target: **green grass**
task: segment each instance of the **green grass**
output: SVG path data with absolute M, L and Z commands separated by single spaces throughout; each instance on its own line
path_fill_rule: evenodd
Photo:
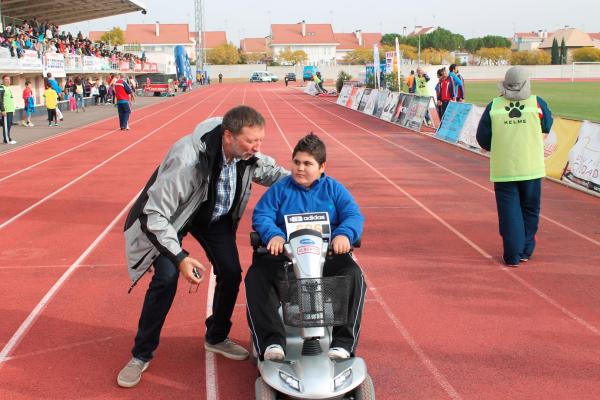
M 600 82 L 544 82 L 532 81 L 532 90 L 533 94 L 540 96 L 547 102 L 553 114 L 557 116 L 581 120 L 590 120 L 600 122 Z M 487 105 L 494 97 L 498 96 L 499 92 L 496 82 L 471 82 L 467 81 L 465 85 L 466 89 L 466 96 L 465 101 L 483 106 Z

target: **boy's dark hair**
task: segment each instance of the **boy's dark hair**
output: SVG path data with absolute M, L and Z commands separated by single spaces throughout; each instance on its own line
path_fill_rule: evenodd
M 314 157 L 320 167 L 326 160 L 326 148 L 325 144 L 318 136 L 311 132 L 298 141 L 293 151 L 292 157 L 293 159 L 298 152 L 303 152 L 309 154 Z
M 264 127 L 265 121 L 262 115 L 254 109 L 250 107 L 241 105 L 231 109 L 223 116 L 222 127 L 223 131 L 228 130 L 236 135 L 239 134 L 244 127 Z
M 450 72 L 454 72 L 456 68 L 456 64 L 451 64 L 449 67 Z

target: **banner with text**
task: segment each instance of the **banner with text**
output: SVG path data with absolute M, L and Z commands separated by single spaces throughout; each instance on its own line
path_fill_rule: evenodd
M 460 137 L 460 134 L 466 122 L 473 105 L 468 103 L 454 102 L 450 102 L 447 107 L 443 116 L 440 127 L 436 132 L 435 137 L 452 143 L 457 143 Z
M 562 179 L 593 191 L 600 193 L 600 124 L 592 123 L 588 121 L 584 121 L 579 132 L 579 137 L 575 145 L 571 150 L 569 154 L 569 161 Z

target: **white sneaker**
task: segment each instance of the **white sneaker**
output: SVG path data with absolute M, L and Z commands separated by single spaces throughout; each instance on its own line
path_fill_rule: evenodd
M 283 361 L 285 358 L 285 353 L 282 347 L 283 346 L 277 345 L 279 344 L 274 344 L 267 347 L 264 354 L 264 358 L 265 360 L 274 361 Z
M 333 360 L 339 360 L 346 359 L 350 358 L 350 354 L 346 349 L 339 347 L 334 347 L 330 349 L 328 353 L 329 358 Z
M 17 144 L 17 141 L 13 140 L 11 140 L 7 143 L 12 144 Z
M 30 127 L 34 127 L 35 125 L 34 124 L 30 122 L 27 126 Z

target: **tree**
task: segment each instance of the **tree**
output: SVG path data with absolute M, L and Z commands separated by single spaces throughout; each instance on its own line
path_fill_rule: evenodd
M 551 56 L 547 52 L 540 50 L 535 50 L 533 51 L 523 51 L 513 52 L 510 58 L 511 65 L 547 65 L 551 63 Z
M 493 65 L 498 65 L 503 63 L 501 62 L 508 62 L 511 58 L 512 53 L 510 49 L 503 47 L 497 47 L 495 48 L 482 48 L 475 53 L 480 57 L 480 59 L 485 61 Z
M 242 52 L 240 55 L 240 62 L 244 64 L 255 64 L 264 62 L 264 61 L 267 57 L 267 53 L 248 53 Z
M 428 48 L 422 51 L 421 55 L 421 59 L 424 63 L 429 64 L 436 65 L 440 65 L 444 63 L 444 61 L 449 61 L 451 57 L 449 51 Z
M 551 51 L 551 61 L 552 65 L 555 65 L 560 64 L 559 59 L 559 50 L 558 43 L 556 37 L 553 39 Z
M 125 36 L 123 31 L 118 27 L 114 27 L 109 31 L 105 32 L 100 38 L 100 41 L 104 42 L 109 43 L 114 46 L 121 45 L 125 43 Z
M 340 93 L 342 89 L 344 82 L 353 79 L 351 75 L 342 70 L 341 69 L 337 76 L 336 85 L 336 89 L 338 93 Z
M 345 63 L 350 64 L 356 64 L 365 65 L 373 62 L 373 50 L 370 48 L 358 48 L 350 52 L 345 55 L 344 58 Z
M 230 44 L 224 44 L 211 49 L 207 53 L 207 62 L 211 64 L 222 65 L 226 65 L 237 64 L 240 60 L 240 55 L 238 49 L 234 45 Z
M 577 49 L 573 53 L 573 61 L 578 62 L 600 62 L 600 49 L 595 48 L 591 47 L 586 47 Z
M 560 63 L 562 64 L 566 64 L 567 62 L 567 50 L 565 41 L 563 36 L 562 42 L 561 40 L 560 57 Z
M 294 65 L 298 63 L 302 64 L 308 61 L 308 57 L 307 53 L 302 50 L 297 50 L 292 53 L 292 61 Z
M 464 46 L 467 51 L 471 53 L 475 53 L 480 49 L 485 46 L 483 44 L 483 40 L 480 38 L 473 38 L 471 39 L 467 39 L 465 42 L 465 46 Z

